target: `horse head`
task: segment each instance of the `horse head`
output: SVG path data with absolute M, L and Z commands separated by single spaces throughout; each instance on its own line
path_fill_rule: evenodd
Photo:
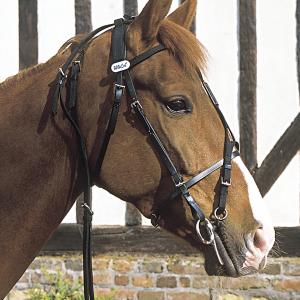
M 230 130 L 220 111 L 213 95 L 201 75 L 205 70 L 206 54 L 204 48 L 189 30 L 196 11 L 196 0 L 187 0 L 176 10 L 167 17 L 172 0 L 150 0 L 141 13 L 126 28 L 125 41 L 128 61 L 143 53 L 147 53 L 160 44 L 166 49 L 149 56 L 130 70 L 130 80 L 136 90 L 137 102 L 127 88 L 121 103 L 117 124 L 108 147 L 100 172 L 94 172 L 93 180 L 95 184 L 106 189 L 123 200 L 133 203 L 143 214 L 161 227 L 186 240 L 205 253 L 207 273 L 214 275 L 238 276 L 252 273 L 264 267 L 267 256 L 274 242 L 274 231 L 262 198 L 254 181 L 240 158 L 232 153 L 236 153 L 238 147 Z M 93 40 L 86 51 L 79 91 L 78 112 L 86 134 L 91 166 L 97 171 L 98 156 L 104 137 L 104 130 L 108 121 L 111 104 L 113 100 L 113 82 L 115 77 L 110 68 L 113 63 L 111 44 L 111 31 Z M 223 158 L 219 166 L 202 180 L 190 185 L 185 192 L 186 184 L 200 172 L 212 166 Z M 225 194 L 226 208 L 217 204 Z M 180 175 L 177 179 L 171 174 L 173 166 Z M 199 222 L 199 206 L 205 218 Z M 166 168 L 166 155 L 173 165 Z M 127 68 L 126 62 L 116 68 Z M 229 179 L 224 182 L 224 175 L 229 174 Z M 99 70 L 99 57 L 101 53 L 100 64 L 103 70 Z M 228 146 L 227 141 L 231 146 L 228 159 Z M 214 235 L 211 241 L 209 234 Z

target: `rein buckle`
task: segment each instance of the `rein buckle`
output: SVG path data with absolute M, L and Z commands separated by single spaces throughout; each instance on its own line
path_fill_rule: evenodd
M 125 85 L 123 85 L 115 83 L 114 86 L 115 89 L 123 89 L 124 90 L 125 89 Z
M 115 106 L 119 106 L 120 104 L 120 102 L 124 92 L 125 86 L 120 84 L 115 83 L 114 86 L 114 92 L 115 98 L 116 100 L 114 104 Z
M 140 102 L 138 101 L 140 100 L 135 99 L 134 100 L 131 104 L 131 108 L 134 109 L 138 107 L 140 108 L 141 106 Z
M 221 183 L 222 185 L 227 187 L 231 186 L 231 178 L 229 181 L 225 181 L 223 176 L 222 178 L 221 176 Z
M 81 61 L 79 60 L 75 60 L 73 63 L 74 65 L 78 65 L 79 69 L 80 72 L 81 70 Z

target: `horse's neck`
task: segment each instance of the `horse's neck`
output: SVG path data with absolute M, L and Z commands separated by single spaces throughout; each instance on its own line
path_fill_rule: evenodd
M 57 176 L 66 175 L 72 167 L 65 168 L 73 158 L 67 150 L 73 140 L 66 137 L 71 136 L 71 129 L 69 125 L 63 118 L 62 113 L 55 119 L 52 118 L 50 109 L 52 92 L 50 88 L 56 76 L 58 69 L 67 57 L 67 53 L 64 55 L 57 55 L 44 64 L 39 65 L 33 68 L 16 75 L 0 86 L 0 99 L 1 107 L 0 112 L 1 116 L 0 121 L 0 126 L 1 130 L 0 134 L 1 154 L 0 158 L 3 162 L 0 172 L 1 179 L 0 188 L 0 201 L 3 201 L 9 196 L 2 194 L 3 178 L 13 178 L 11 185 L 16 186 L 19 181 L 23 191 L 20 192 L 24 198 L 24 190 L 28 189 L 33 190 L 47 190 L 52 188 L 54 193 L 61 188 L 59 186 L 65 186 L 65 178 L 61 178 L 54 186 L 50 186 L 51 181 L 56 180 Z M 7 191 L 14 190 L 19 193 L 19 189 L 14 188 Z M 11 201 L 18 202 L 18 197 Z M 42 193 L 38 191 L 37 196 Z M 39 184 L 47 184 L 42 186 Z
M 0 300 L 7 291 L 23 272 L 52 232 L 59 224 L 80 191 L 76 190 L 78 181 L 76 158 L 77 142 L 71 128 L 60 112 L 54 121 L 50 116 L 50 108 L 49 85 L 55 78 L 57 71 L 63 59 L 60 58 L 42 66 L 33 71 L 28 71 L 28 78 L 24 74 L 16 78 L 17 82 L 9 82 L 2 86 L 0 92 L 1 113 L 0 124 L 0 203 L 1 207 L 0 214 L 0 238 L 1 242 L 0 261 Z

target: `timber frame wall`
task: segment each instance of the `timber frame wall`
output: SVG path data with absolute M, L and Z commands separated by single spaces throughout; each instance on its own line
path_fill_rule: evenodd
M 241 155 L 247 166 L 253 175 L 263 196 L 267 193 L 293 157 L 298 153 L 300 146 L 300 114 L 297 115 L 293 122 L 285 132 L 265 159 L 260 167 L 257 166 L 256 95 L 257 76 L 256 71 L 257 64 L 256 33 L 256 0 L 238 0 L 239 9 L 239 65 L 240 71 L 239 94 L 240 133 L 242 150 Z M 196 250 L 183 241 L 159 229 L 141 226 L 141 216 L 135 208 L 128 204 L 126 208 L 125 226 L 94 226 L 93 231 L 93 250 L 102 253 L 116 251 L 135 252 L 141 252 L 196 253 Z M 37 0 L 19 0 L 19 63 L 20 69 L 36 64 L 38 60 Z M 42 253 L 53 253 L 59 251 L 81 251 L 81 235 L 82 215 L 81 208 L 82 198 L 77 199 L 77 224 L 62 224 L 44 247 Z M 276 228 L 278 245 L 281 250 L 280 256 L 300 256 L 300 226 L 296 227 L 284 227 Z M 75 8 L 75 21 L 76 33 L 85 33 L 91 31 L 92 27 L 91 20 L 91 0 L 74 0 Z M 297 22 L 297 43 L 298 83 L 300 75 L 300 0 L 297 0 L 296 18 Z M 137 0 L 124 0 L 124 12 L 130 15 L 137 15 Z M 191 30 L 195 33 L 196 29 L 194 21 Z

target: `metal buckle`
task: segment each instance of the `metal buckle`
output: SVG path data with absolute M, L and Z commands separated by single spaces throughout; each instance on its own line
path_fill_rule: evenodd
M 185 185 L 187 183 L 184 181 L 177 183 L 174 182 L 176 188 L 179 188 Z
M 114 102 L 114 106 L 116 106 L 120 106 L 120 102 L 124 92 L 125 86 L 126 85 L 120 85 L 122 84 L 115 83 L 114 86 L 114 92 L 115 98 L 117 101 L 117 105 L 116 104 L 116 102 Z
M 187 183 L 179 178 L 180 181 L 178 183 L 172 175 L 172 180 L 176 188 L 180 188 L 182 186 L 186 184 Z
M 205 220 L 201 222 L 200 220 L 197 221 L 196 226 L 196 231 L 198 236 L 203 244 L 208 245 L 212 244 L 213 243 L 215 238 L 213 230 L 213 227 L 210 221 L 206 218 L 205 219 Z M 209 236 L 209 240 L 206 240 L 202 235 L 200 229 L 200 225 L 205 227 L 206 230 Z M 201 224 L 202 223 L 204 224 Z
M 136 108 L 137 106 L 141 107 L 141 105 L 139 101 L 140 100 L 134 99 L 132 100 L 134 100 L 131 104 L 132 109 Z
M 114 85 L 115 90 L 117 88 L 121 89 L 125 89 L 125 85 L 121 85 L 116 83 Z
M 227 187 L 231 186 L 231 177 L 230 179 L 228 183 L 228 181 L 224 181 L 224 177 L 222 175 L 221 178 L 221 183 L 223 186 L 227 186 Z
M 83 203 L 81 206 L 89 212 L 91 216 L 95 213 L 91 210 L 91 208 L 86 204 L 88 203 Z
M 219 207 L 217 207 L 214 211 L 214 216 L 217 220 L 222 221 L 226 219 L 228 215 L 228 212 L 226 208 L 224 209 L 222 213 L 218 214 Z
M 80 72 L 81 70 L 81 61 L 80 60 L 75 60 L 73 63 L 73 64 L 77 64 L 79 67 Z
M 64 73 L 62 69 L 63 68 L 60 68 L 58 69 L 60 74 L 61 74 L 62 78 L 59 80 L 59 84 L 62 85 L 67 78 L 67 74 Z

